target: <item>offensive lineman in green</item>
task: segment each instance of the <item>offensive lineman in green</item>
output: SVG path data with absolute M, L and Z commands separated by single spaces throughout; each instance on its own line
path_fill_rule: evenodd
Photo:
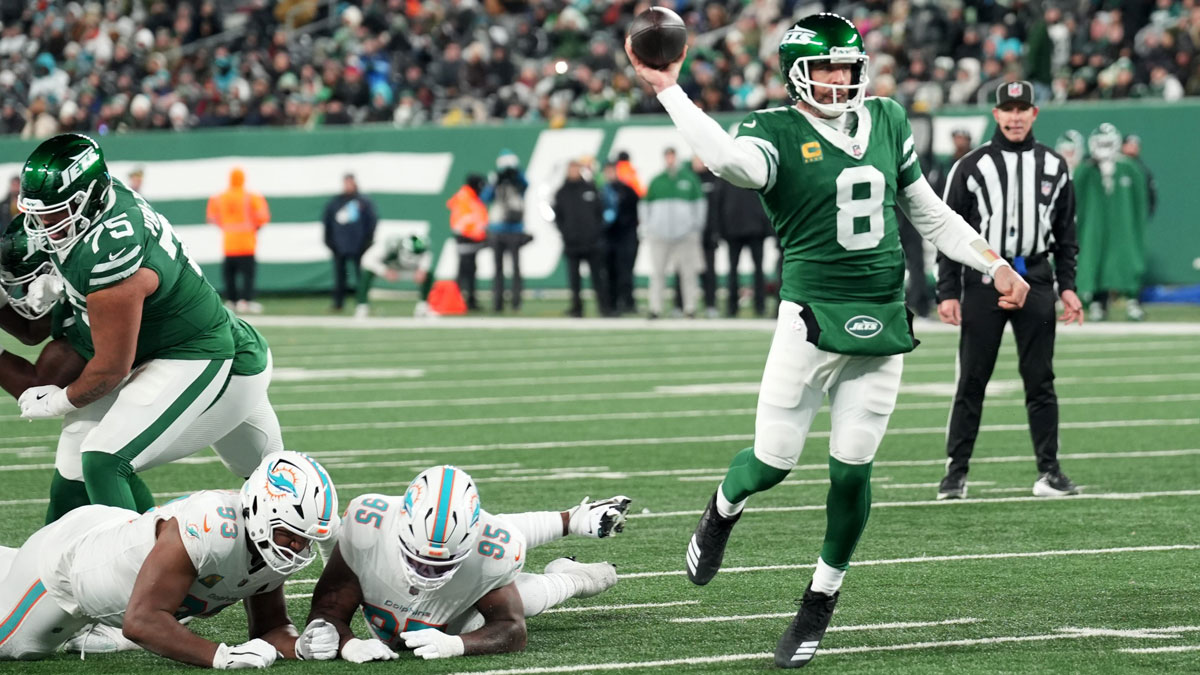
M 891 99 L 864 98 L 868 78 L 862 37 L 850 22 L 832 13 L 803 18 L 784 34 L 779 47 L 780 67 L 795 105 L 751 112 L 732 137 L 693 104 L 676 82 L 685 53 L 663 71 L 648 68 L 635 57 L 627 40 L 626 51 L 639 76 L 652 87 L 680 132 L 713 173 L 733 184 L 758 190 L 780 239 L 784 260 L 781 307 L 759 394 L 754 446 L 738 453 L 700 519 L 686 554 L 688 579 L 700 586 L 709 582 L 720 567 L 728 537 L 749 496 L 780 483 L 797 462 L 811 424 L 827 393 L 831 406 L 830 471 L 825 542 L 798 612 L 774 652 L 776 665 L 787 668 L 803 667 L 813 659 L 833 612 L 842 580 L 869 514 L 871 465 L 897 398 L 904 353 L 916 347 L 904 302 L 904 263 L 893 206 L 900 204 L 919 231 L 947 256 L 991 276 L 1006 310 L 1021 307 L 1029 287 L 970 226 L 939 199 L 922 176 L 905 111 Z
M 89 137 L 65 133 L 45 141 L 33 151 L 22 170 L 19 207 L 24 214 L 26 232 L 37 247 L 47 252 L 61 281 L 76 332 L 72 345 L 87 362 L 66 388 L 52 384 L 30 387 L 19 398 L 22 416 L 31 419 L 67 416 L 63 437 L 78 447 L 77 460 L 90 503 L 136 509 L 130 478 L 134 472 L 190 454 L 233 432 L 239 445 L 268 451 L 281 449 L 278 422 L 264 394 L 270 378 L 270 357 L 265 342 L 248 326 L 236 324 L 175 235 L 169 223 L 136 193 L 109 175 L 100 147 Z M 231 372 L 255 379 L 245 387 L 229 387 Z M 191 439 L 196 430 L 212 432 L 213 439 Z M 233 464 L 229 467 L 242 476 L 247 469 Z M 207 410 L 202 425 L 191 429 Z M 65 440 L 60 440 L 59 465 Z

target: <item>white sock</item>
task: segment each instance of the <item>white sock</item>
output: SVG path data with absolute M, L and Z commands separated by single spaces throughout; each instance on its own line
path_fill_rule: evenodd
M 723 517 L 727 518 L 731 518 L 739 514 L 745 506 L 746 500 L 742 500 L 736 503 L 731 502 L 724 496 L 722 487 L 719 484 L 716 496 L 716 505 L 718 513 Z
M 542 574 L 520 573 L 514 582 L 522 599 L 525 617 L 535 616 L 573 597 L 578 593 L 577 582 L 571 574 Z M 472 632 L 483 627 L 485 623 L 483 616 L 475 609 L 471 608 L 451 622 L 447 630 L 449 634 L 460 635 Z
M 523 573 L 518 575 L 515 583 L 524 605 L 524 613 L 526 617 L 536 616 L 549 609 L 556 606 L 573 597 L 579 592 L 578 582 L 573 575 L 559 573 L 555 574 L 539 574 Z
M 532 549 L 545 543 L 563 538 L 563 525 L 561 512 L 526 512 L 513 514 L 503 514 L 499 516 L 525 536 L 527 549 Z
M 838 569 L 828 565 L 823 559 L 818 558 L 812 581 L 812 590 L 831 595 L 837 592 L 841 587 L 846 571 Z

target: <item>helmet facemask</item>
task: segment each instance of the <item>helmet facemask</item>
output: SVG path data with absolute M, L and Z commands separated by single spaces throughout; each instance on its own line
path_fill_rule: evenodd
M 478 494 L 472 479 L 463 471 L 447 464 L 423 471 L 408 487 L 396 525 L 403 560 L 401 568 L 407 583 L 420 592 L 434 591 L 448 583 L 474 549 L 481 530 L 480 521 L 481 511 Z
M 788 72 L 788 79 L 801 101 L 812 107 L 826 117 L 833 118 L 858 109 L 862 106 L 869 80 L 867 73 L 868 55 L 853 47 L 832 47 L 828 56 L 824 55 L 796 58 Z M 812 67 L 824 63 L 835 65 L 850 64 L 850 84 L 828 84 L 814 81 L 811 76 Z M 833 100 L 828 103 L 817 102 L 814 90 L 817 87 L 829 89 L 833 91 Z
M 7 267 L 0 266 L 0 286 L 9 297 L 9 306 L 19 315 L 30 320 L 37 320 L 49 313 L 53 307 L 53 303 L 42 303 L 34 302 L 29 292 L 31 284 L 40 277 L 56 274 L 50 260 L 45 260 L 31 271 L 21 274 L 12 274 Z
M 56 252 L 65 255 L 82 235 L 91 227 L 94 214 L 103 210 L 88 207 L 97 201 L 105 202 L 108 198 L 108 189 L 102 188 L 97 180 L 93 180 L 86 189 L 78 191 L 62 202 L 46 205 L 40 200 L 22 195 L 18 201 L 19 210 L 26 215 L 25 222 L 26 233 L 39 249 L 49 252 Z M 98 194 L 102 189 L 105 194 Z

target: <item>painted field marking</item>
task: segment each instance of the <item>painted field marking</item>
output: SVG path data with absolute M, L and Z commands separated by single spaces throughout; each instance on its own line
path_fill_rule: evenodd
M 532 675 L 569 672 L 587 672 L 651 668 L 661 669 L 673 666 L 696 665 L 754 660 L 771 660 L 774 654 L 765 652 L 736 654 L 616 663 L 599 663 L 562 666 L 538 667 L 459 672 L 453 675 Z M 1093 638 L 1098 636 L 1084 629 L 1059 629 L 1054 633 L 1035 635 L 1013 636 L 917 642 L 891 645 L 823 648 L 819 652 L 820 656 L 827 657 L 833 655 L 946 648 Z M 1196 631 L 1199 627 L 1191 626 L 1182 628 Z

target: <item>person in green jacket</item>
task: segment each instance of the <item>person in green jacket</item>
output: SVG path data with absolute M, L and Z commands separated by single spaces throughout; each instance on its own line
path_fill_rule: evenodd
M 1125 296 L 1127 317 L 1134 321 L 1144 320 L 1145 314 L 1138 301 L 1145 270 L 1144 232 L 1148 213 L 1148 206 L 1145 176 L 1136 163 L 1120 153 L 1121 135 L 1112 124 L 1104 123 L 1088 137 L 1090 157 L 1077 168 L 1074 177 L 1077 200 L 1077 215 L 1080 249 L 1077 283 L 1080 294 L 1089 299 L 1089 319 L 1095 321 L 1106 318 L 1109 301 L 1115 293 Z

